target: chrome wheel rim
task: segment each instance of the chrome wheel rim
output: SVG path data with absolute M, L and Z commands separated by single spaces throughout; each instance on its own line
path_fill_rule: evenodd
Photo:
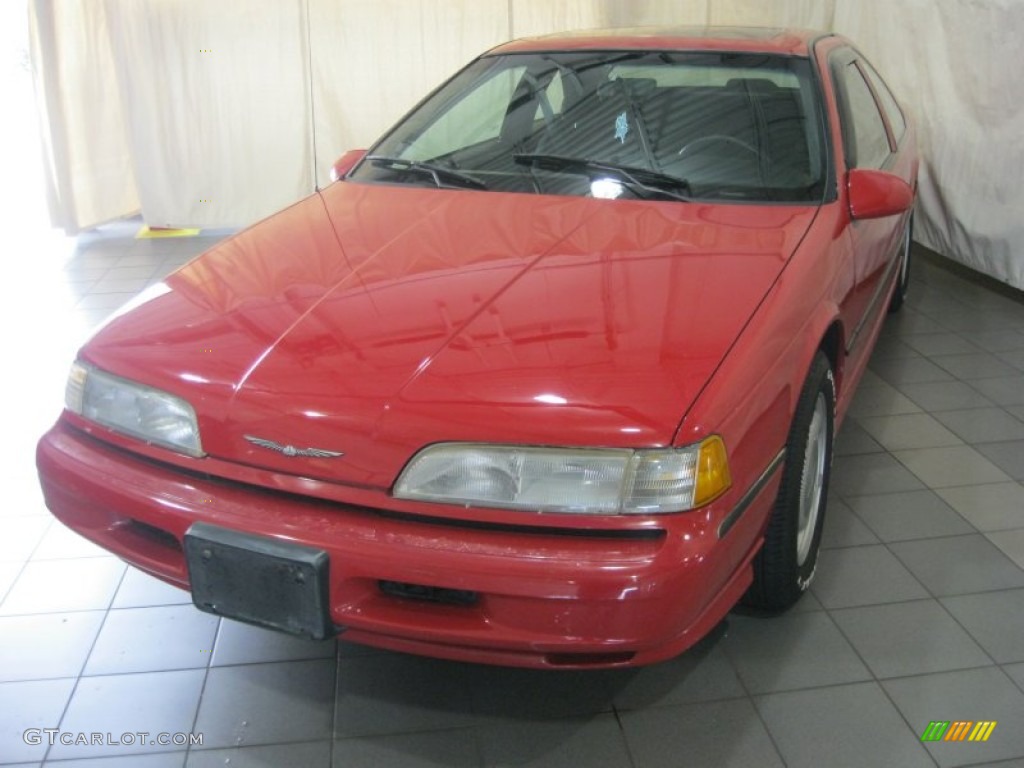
M 823 393 L 818 393 L 814 410 L 808 430 L 808 436 L 805 449 L 799 501 L 799 511 L 797 533 L 797 564 L 802 567 L 807 560 L 811 550 L 821 506 L 827 451 L 828 430 L 827 425 L 827 401 Z

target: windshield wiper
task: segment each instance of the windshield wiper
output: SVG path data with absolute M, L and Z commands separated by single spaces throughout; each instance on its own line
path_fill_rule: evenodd
M 469 188 L 481 190 L 488 189 L 487 185 L 481 181 L 467 174 L 452 168 L 427 162 L 409 160 L 401 158 L 378 155 L 370 155 L 365 158 L 377 165 L 400 170 L 423 173 L 430 176 L 438 188 Z M 449 184 L 442 180 L 447 179 Z M 457 182 L 453 184 L 449 182 Z
M 527 154 L 514 154 L 513 159 L 517 164 L 530 165 L 549 170 L 588 174 L 595 172 L 606 173 L 620 178 L 629 185 L 656 194 L 666 196 L 689 203 L 693 198 L 677 190 L 690 191 L 689 183 L 685 179 L 649 169 L 575 157 L 546 154 Z

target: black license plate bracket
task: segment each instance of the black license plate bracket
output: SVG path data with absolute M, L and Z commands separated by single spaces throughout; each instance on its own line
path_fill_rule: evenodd
M 191 525 L 184 537 L 184 549 L 194 603 L 200 610 L 244 622 L 318 640 L 333 636 L 337 632 L 329 617 L 328 588 L 329 557 L 325 551 L 286 541 L 237 531 L 198 522 Z

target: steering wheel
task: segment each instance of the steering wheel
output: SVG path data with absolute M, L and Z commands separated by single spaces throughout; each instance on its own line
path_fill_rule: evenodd
M 711 134 L 693 140 L 684 145 L 677 153 L 680 157 L 690 150 L 703 145 L 715 142 L 728 143 L 738 147 L 757 156 L 759 152 L 757 148 L 733 136 L 722 134 Z

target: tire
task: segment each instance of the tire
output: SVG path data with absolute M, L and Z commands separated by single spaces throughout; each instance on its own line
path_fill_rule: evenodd
M 800 395 L 786 445 L 786 455 L 779 492 L 766 530 L 764 544 L 753 563 L 754 579 L 742 602 L 749 607 L 770 612 L 780 612 L 792 607 L 809 586 L 815 573 L 825 512 L 832 457 L 835 405 L 835 380 L 828 360 L 820 350 L 816 355 Z
M 899 268 L 899 277 L 888 308 L 889 313 L 898 312 L 904 304 L 909 286 L 913 225 L 912 215 L 907 224 L 903 237 L 901 260 Z

